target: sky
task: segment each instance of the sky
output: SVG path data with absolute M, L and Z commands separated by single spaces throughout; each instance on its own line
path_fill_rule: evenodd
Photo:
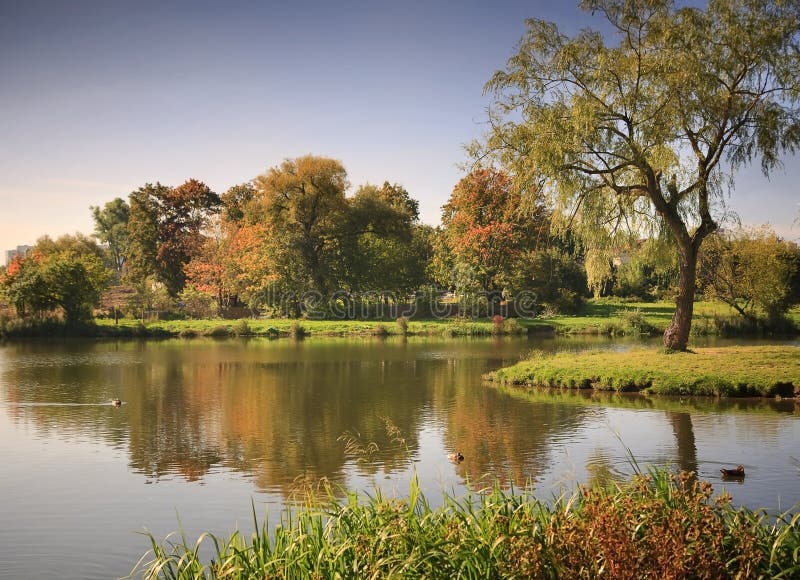
M 554 21 L 568 34 L 599 23 L 572 3 L 533 0 L 457 1 L 279 1 L 263 0 L 209 1 L 145 0 L 136 2 L 0 0 L 0 250 L 34 242 L 39 236 L 93 231 L 90 207 L 123 196 L 151 181 L 175 186 L 190 178 L 198 178 L 220 193 L 279 164 L 284 159 L 310 154 L 334 157 L 344 164 L 354 189 L 363 183 L 399 182 L 419 201 L 422 221 L 435 225 L 455 184 L 464 175 L 465 145 L 484 133 L 488 98 L 483 95 L 484 82 L 511 57 L 529 16 Z M 800 239 L 799 163 L 792 159 L 767 182 L 756 168 L 739 173 L 728 204 L 747 224 L 771 223 L 784 238 Z

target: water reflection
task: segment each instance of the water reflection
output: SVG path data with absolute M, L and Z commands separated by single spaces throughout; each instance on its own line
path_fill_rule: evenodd
M 604 346 L 618 348 L 620 343 L 601 338 L 593 341 L 557 340 L 343 340 L 302 341 L 195 341 L 21 343 L 1 348 L 0 387 L 8 416 L 17 425 L 34 425 L 39 435 L 100 440 L 126 451 L 130 469 L 150 481 L 177 478 L 196 483 L 215 470 L 240 473 L 252 481 L 255 489 L 290 496 L 298 482 L 367 480 L 381 475 L 406 474 L 412 463 L 419 470 L 450 470 L 462 482 L 489 479 L 518 486 L 530 483 L 549 485 L 564 478 L 565 449 L 576 479 L 600 481 L 623 474 L 619 450 L 612 449 L 616 432 L 608 427 L 613 410 L 627 410 L 622 428 L 642 431 L 623 445 L 649 439 L 651 445 L 640 452 L 646 460 L 669 462 L 686 471 L 702 472 L 704 464 L 742 461 L 735 450 L 708 454 L 708 440 L 698 444 L 697 416 L 703 430 L 712 422 L 731 422 L 732 413 L 797 417 L 799 408 L 793 401 L 679 400 L 581 392 L 525 392 L 481 386 L 480 374 L 516 359 L 533 347 L 557 350 Z M 781 441 L 787 426 L 776 420 L 738 421 L 735 429 L 746 429 L 752 439 L 767 442 Z M 369 458 L 349 456 L 340 437 L 344 433 L 356 434 L 360 441 L 376 445 Z M 467 458 L 456 467 L 434 462 L 459 449 Z M 434 433 L 432 449 L 424 449 L 421 433 Z M 735 437 L 723 438 L 713 446 L 720 451 Z M 108 403 L 118 395 L 125 403 L 118 409 Z M 658 435 L 663 428 L 671 432 L 671 441 Z M 396 432 L 387 430 L 387 418 Z
M 418 449 L 417 436 L 432 404 L 430 391 L 453 390 L 454 383 L 489 369 L 485 359 L 471 365 L 470 357 L 481 355 L 487 345 L 466 343 L 454 349 L 451 343 L 405 342 L 261 342 L 168 341 L 155 344 L 131 342 L 112 343 L 26 344 L 10 347 L 16 363 L 3 366 L 1 379 L 9 413 L 14 420 L 34 423 L 43 434 L 56 430 L 63 436 L 97 436 L 118 444 L 127 438 L 131 468 L 155 480 L 176 474 L 195 482 L 215 467 L 240 471 L 252 476 L 258 489 L 290 492 L 296 477 L 344 482 L 347 459 L 339 435 L 353 429 L 381 450 L 370 464 L 360 464 L 364 473 L 402 468 Z M 490 345 L 494 361 L 516 358 L 520 349 L 501 342 Z M 402 450 L 392 444 L 382 418 L 388 416 L 405 439 Z M 104 404 L 116 395 L 125 403 L 118 410 Z
M 697 451 L 692 423 L 691 414 L 684 412 L 667 411 L 666 414 L 672 428 L 675 438 L 677 450 L 677 462 L 680 469 L 684 471 L 698 472 L 697 455 Z
M 800 500 L 800 471 L 795 448 L 800 436 L 800 407 L 793 401 L 758 400 L 664 399 L 585 392 L 527 392 L 482 385 L 481 375 L 533 349 L 577 351 L 586 348 L 627 348 L 633 343 L 606 339 L 502 339 L 450 340 L 416 338 L 407 340 L 212 341 L 38 342 L 0 345 L 0 462 L 7 467 L 0 478 L 4 527 L 0 527 L 0 568 L 10 577 L 106 578 L 124 576 L 148 546 L 135 532 L 145 526 L 160 536 L 177 529 L 176 511 L 190 539 L 207 530 L 220 534 L 249 529 L 251 499 L 277 523 L 281 507 L 299 485 L 314 488 L 321 479 L 350 489 L 373 490 L 373 485 L 406 494 L 412 473 L 434 504 L 444 490 L 460 495 L 468 482 L 475 485 L 494 480 L 518 486 L 533 483 L 537 494 L 546 499 L 561 486 L 570 491 L 577 482 L 603 482 L 627 477 L 632 471 L 628 451 L 642 464 L 667 464 L 699 472 L 700 476 L 733 491 L 735 501 L 752 507 L 787 508 Z M 376 444 L 365 457 L 347 453 L 341 434 L 355 435 L 363 445 Z M 742 482 L 722 482 L 718 469 L 744 463 L 748 475 Z M 452 465 L 446 456 L 459 449 L 466 455 L 463 463 Z M 109 404 L 115 396 L 125 401 L 120 408 Z

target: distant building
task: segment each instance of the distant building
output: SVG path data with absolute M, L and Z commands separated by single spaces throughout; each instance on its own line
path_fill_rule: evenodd
M 7 250 L 5 253 L 5 265 L 10 264 L 13 259 L 18 256 L 28 256 L 33 248 L 33 246 L 25 245 L 20 245 L 15 248 L 17 249 Z

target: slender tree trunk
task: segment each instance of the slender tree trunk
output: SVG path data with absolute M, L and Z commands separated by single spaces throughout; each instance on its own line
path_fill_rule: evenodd
M 692 243 L 686 248 L 680 248 L 680 259 L 678 285 L 678 292 L 676 300 L 676 308 L 671 321 L 663 336 L 663 341 L 666 348 L 685 352 L 691 327 L 696 282 L 697 250 Z

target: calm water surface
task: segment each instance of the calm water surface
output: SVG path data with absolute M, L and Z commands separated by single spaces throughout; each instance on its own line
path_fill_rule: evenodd
M 736 504 L 785 510 L 800 501 L 800 407 L 793 401 L 653 400 L 637 396 L 595 396 L 585 393 L 526 394 L 483 386 L 481 374 L 517 360 L 531 349 L 627 348 L 630 343 L 596 339 L 416 339 L 291 340 L 13 343 L 0 348 L 0 578 L 104 578 L 125 576 L 148 547 L 146 538 L 135 532 L 146 529 L 161 537 L 181 526 L 192 540 L 204 530 L 225 534 L 237 528 L 250 533 L 252 500 L 258 514 L 274 521 L 293 492 L 324 480 L 350 488 L 406 493 L 413 471 L 432 501 L 444 491 L 461 494 L 466 483 L 494 479 L 520 486 L 530 481 L 543 499 L 582 482 L 630 475 L 628 448 L 640 464 L 668 464 L 695 472 L 732 492 Z M 718 469 L 743 463 L 748 473 L 743 483 L 720 481 Z M 346 452 L 343 435 L 379 450 L 359 457 Z M 459 465 L 450 464 L 447 454 L 460 449 L 467 459 Z M 117 409 L 109 404 L 118 395 L 125 403 Z

